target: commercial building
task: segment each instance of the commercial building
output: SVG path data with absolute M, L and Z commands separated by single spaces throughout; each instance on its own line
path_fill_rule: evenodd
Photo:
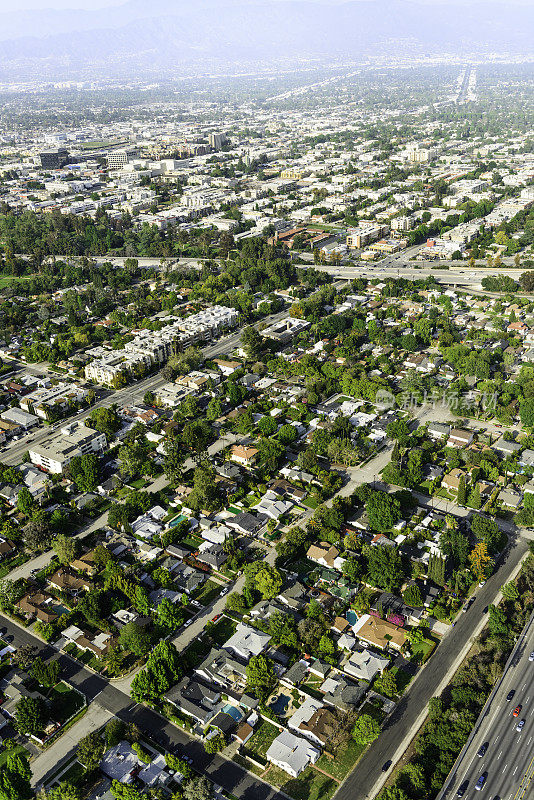
M 102 452 L 106 446 L 106 436 L 87 427 L 80 422 L 74 422 L 61 428 L 43 445 L 32 444 L 29 453 L 31 462 L 45 471 L 55 474 L 61 474 L 75 456 Z
M 63 148 L 57 148 L 59 149 L 43 151 L 39 154 L 39 162 L 42 169 L 50 170 L 59 169 L 65 165 L 68 162 L 69 156 L 67 149 Z

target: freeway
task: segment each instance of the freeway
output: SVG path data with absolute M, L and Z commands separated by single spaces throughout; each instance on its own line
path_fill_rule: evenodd
M 156 740 L 169 750 L 180 747 L 184 754 L 192 758 L 194 768 L 208 777 L 214 784 L 222 786 L 226 791 L 244 800 L 287 800 L 286 796 L 235 763 L 219 755 L 207 755 L 200 741 L 191 738 L 181 729 L 173 725 L 153 709 L 137 704 L 105 678 L 84 667 L 74 659 L 63 653 L 58 656 L 56 648 L 45 644 L 29 631 L 21 627 L 5 616 L 0 615 L 0 622 L 14 638 L 14 646 L 29 645 L 35 648 L 34 652 L 44 660 L 54 657 L 60 661 L 62 668 L 62 677 L 86 696 L 88 703 L 95 702 L 102 708 L 126 722 L 135 723 L 147 736 Z M 56 767 L 51 765 L 50 773 L 42 775 L 42 783 L 46 784 L 47 779 Z
M 534 797 L 534 713 L 534 662 L 529 660 L 530 653 L 534 651 L 534 614 L 525 627 L 508 662 L 504 673 L 485 706 L 470 737 L 438 799 L 443 800 L 457 796 L 459 787 L 463 787 L 465 800 L 471 800 L 477 796 L 476 784 L 482 775 L 486 775 L 483 788 L 485 796 L 502 800 L 523 800 Z M 517 727 L 521 720 L 525 720 L 523 729 L 518 732 Z M 521 706 L 518 716 L 513 716 L 514 708 Z M 485 753 L 479 757 L 480 748 L 485 748 Z M 513 697 L 508 701 L 507 697 L 514 691 Z
M 495 572 L 477 592 L 475 601 L 466 613 L 459 616 L 454 628 L 441 641 L 428 666 L 420 671 L 385 724 L 380 736 L 368 749 L 334 796 L 334 800 L 367 800 L 376 796 L 384 784 L 388 775 L 382 771 L 382 766 L 389 760 L 396 764 L 426 718 L 429 700 L 441 693 L 466 656 L 474 639 L 481 631 L 487 620 L 483 612 L 485 606 L 498 601 L 500 594 L 500 587 L 514 575 L 529 548 L 523 537 L 516 537 L 506 550 L 499 567 Z

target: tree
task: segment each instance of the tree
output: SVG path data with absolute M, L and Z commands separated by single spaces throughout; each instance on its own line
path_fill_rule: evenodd
M 117 717 L 113 717 L 107 724 L 104 731 L 106 742 L 106 746 L 109 748 L 114 746 L 125 738 L 126 727 L 124 722 Z
M 81 800 L 81 792 L 75 785 L 67 781 L 62 781 L 60 784 L 49 791 L 46 796 L 46 800 Z
M 367 714 L 362 714 L 356 721 L 352 734 L 353 739 L 358 743 L 367 746 L 379 737 L 380 731 L 380 725 L 374 718 Z
M 264 345 L 264 340 L 263 338 L 254 327 L 250 326 L 244 329 L 241 338 L 241 344 L 247 355 L 247 357 L 253 360 L 258 360 L 261 355 Z
M 247 686 L 254 689 L 257 693 L 260 700 L 265 701 L 278 681 L 274 669 L 273 662 L 262 654 L 250 658 L 246 668 Z
M 105 434 L 108 439 L 112 439 L 115 433 L 120 430 L 122 424 L 119 415 L 114 407 L 99 407 L 93 409 L 89 417 L 89 425 L 97 431 Z
M 397 692 L 397 687 L 395 675 L 390 670 L 382 672 L 384 673 L 376 678 L 373 685 L 373 689 L 380 694 L 387 696 L 391 698 L 395 696 Z
M 205 776 L 200 776 L 189 781 L 185 787 L 183 793 L 184 800 L 211 800 L 213 793 L 212 785 Z
M 282 425 L 278 433 L 279 440 L 285 445 L 287 446 L 295 442 L 297 438 L 298 434 L 294 425 L 286 424 Z
M 35 657 L 35 647 L 31 645 L 22 645 L 15 650 L 11 657 L 12 664 L 23 670 L 25 670 L 29 668 L 33 662 Z M 2 607 L 1 602 L 0 607 Z
M 75 483 L 79 490 L 85 492 L 91 492 L 97 487 L 99 480 L 99 458 L 94 452 L 79 456 L 74 456 L 69 463 L 67 468 L 67 472 L 69 476 Z
M 520 408 L 520 417 L 521 421 L 524 426 L 529 428 L 534 427 L 534 398 L 524 398 L 521 403 Z
M 510 601 L 516 601 L 519 597 L 519 592 L 516 584 L 512 580 L 501 587 L 501 592 L 505 600 Z
M 152 636 L 146 627 L 138 625 L 136 622 L 132 621 L 123 626 L 119 635 L 119 641 L 122 647 L 130 651 L 135 655 L 141 658 L 147 654 L 151 647 L 152 643 Z
M 26 547 L 33 552 L 43 549 L 48 548 L 50 543 L 50 530 L 48 522 L 43 512 L 38 512 L 24 528 L 23 536 Z
M 29 735 L 37 733 L 43 729 L 48 719 L 48 713 L 45 701 L 38 697 L 23 696 L 17 704 L 15 712 L 15 726 L 20 733 Z
M 486 544 L 488 552 L 492 555 L 498 553 L 505 547 L 507 540 L 506 534 L 499 528 L 495 520 L 480 514 L 475 514 L 471 520 L 471 531 L 478 541 L 482 541 Z
M 469 494 L 468 501 L 468 505 L 472 508 L 476 510 L 480 509 L 482 504 L 481 500 L 481 496 L 479 484 L 477 482 Z
M 467 496 L 465 475 L 462 474 L 459 479 L 458 485 L 458 489 L 457 498 L 458 505 L 465 506 Z
M 122 783 L 114 779 L 111 785 L 111 792 L 115 800 L 143 800 L 143 797 L 134 785 Z
M 0 800 L 29 800 L 33 795 L 30 784 L 31 778 L 31 770 L 26 755 L 22 755 L 17 753 L 9 753 L 0 771 Z M 7 745 L 7 739 L 4 743 Z
M 182 624 L 184 618 L 181 609 L 174 604 L 169 599 L 164 598 L 157 607 L 157 619 L 159 624 L 170 632 L 174 631 L 178 627 Z
M 58 556 L 59 560 L 62 564 L 70 564 L 76 558 L 78 547 L 77 540 L 63 534 L 59 534 L 51 543 L 52 548 Z
M 218 733 L 217 735 L 210 738 L 204 740 L 204 748 L 207 754 L 214 754 L 223 750 L 226 746 L 226 741 L 224 736 L 222 733 Z
M 181 774 L 185 779 L 190 779 L 193 775 L 193 771 L 190 766 L 185 760 L 180 758 L 177 756 L 170 753 L 165 753 L 165 760 L 168 767 L 176 772 Z
M 24 581 L 14 581 L 10 579 L 0 580 L 0 608 L 8 608 L 14 604 L 24 593 Z
M 410 584 L 406 589 L 403 594 L 403 598 L 405 603 L 409 606 L 415 607 L 417 608 L 423 606 L 423 600 L 420 588 L 417 584 Z
M 77 747 L 77 757 L 81 764 L 90 772 L 97 768 L 104 754 L 105 749 L 105 745 L 99 731 L 93 731 L 80 740 Z
M 471 567 L 479 582 L 484 581 L 491 573 L 494 564 L 493 559 L 489 556 L 487 546 L 484 542 L 480 542 L 475 545 L 469 556 L 469 559 L 471 563 Z
M 61 666 L 58 660 L 50 661 L 46 663 L 39 657 L 34 659 L 32 666 L 32 674 L 39 684 L 44 687 L 50 687 L 55 686 L 58 682 L 61 670 Z
M 264 599 L 271 599 L 280 593 L 283 585 L 283 577 L 279 570 L 275 567 L 263 561 L 258 561 L 250 564 L 245 567 L 245 574 L 247 579 L 247 583 L 252 584 L 261 594 Z
M 30 516 L 35 508 L 36 504 L 34 499 L 30 492 L 26 487 L 22 487 L 19 491 L 17 498 L 17 509 L 26 516 Z
M 368 558 L 368 563 L 367 580 L 374 586 L 385 589 L 389 591 L 401 585 L 403 578 L 402 562 L 399 554 L 395 547 L 377 546 L 370 550 Z
M 398 520 L 400 515 L 400 502 L 394 497 L 386 492 L 376 491 L 369 498 L 366 503 L 366 509 L 370 525 L 373 530 L 381 532 L 389 531 Z
M 171 483 L 178 483 L 181 479 L 184 460 L 184 450 L 179 441 L 175 439 L 169 438 L 165 442 L 165 454 L 163 464 L 164 473 Z

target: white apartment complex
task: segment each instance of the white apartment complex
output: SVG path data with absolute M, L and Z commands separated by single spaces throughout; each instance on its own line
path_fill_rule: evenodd
M 58 431 L 43 445 L 33 444 L 29 450 L 31 463 L 50 473 L 61 474 L 75 456 L 101 452 L 105 449 L 107 442 L 105 434 L 100 433 L 86 426 L 80 422 L 75 422 L 64 426 Z
M 156 332 L 145 330 L 139 331 L 134 339 L 126 344 L 124 349 L 111 351 L 101 347 L 86 351 L 96 359 L 85 367 L 85 377 L 95 382 L 110 385 L 120 375 L 132 374 L 138 366 L 149 368 L 154 364 L 163 364 L 174 351 L 207 340 L 236 325 L 238 321 L 238 313 L 235 309 L 217 305 L 186 318 L 178 320 Z
M 66 410 L 71 403 L 76 403 L 82 401 L 88 394 L 87 390 L 82 387 L 75 384 L 63 382 L 47 388 L 40 388 L 32 392 L 21 399 L 20 404 L 21 409 L 27 412 L 34 414 L 43 419 L 49 419 L 53 410 L 57 409 L 61 411 Z

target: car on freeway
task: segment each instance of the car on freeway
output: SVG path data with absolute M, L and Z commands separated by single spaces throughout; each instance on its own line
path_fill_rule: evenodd
M 184 623 L 184 627 L 187 627 L 192 624 L 193 620 L 191 618 Z
M 484 756 L 487 751 L 490 742 L 486 742 L 482 744 L 477 753 L 477 756 L 480 757 Z
M 530 653 L 529 657 L 529 661 L 532 662 L 534 661 L 534 651 Z
M 517 723 L 516 730 L 517 732 L 521 732 L 525 724 L 525 719 L 521 719 L 518 724 Z
M 515 690 L 512 689 L 508 694 L 506 698 L 506 699 L 508 702 L 512 700 L 515 694 Z
M 489 606 L 486 606 L 483 610 L 483 614 L 487 614 L 489 610 Z
M 8 643 L 12 643 L 14 640 L 14 636 L 12 635 L 10 635 L 5 637 L 5 641 Z
M 469 780 L 464 780 L 464 781 L 459 787 L 457 791 L 457 797 L 463 797 L 467 789 L 469 784 Z
M 475 786 L 475 790 L 480 791 L 483 787 L 486 781 L 488 773 L 484 771 L 480 776 Z
M 516 717 L 518 716 L 522 709 L 522 705 L 520 704 L 514 709 L 513 714 L 513 716 Z
M 390 768 L 392 764 L 392 760 L 388 760 L 383 764 L 382 769 L 383 772 L 387 772 Z

